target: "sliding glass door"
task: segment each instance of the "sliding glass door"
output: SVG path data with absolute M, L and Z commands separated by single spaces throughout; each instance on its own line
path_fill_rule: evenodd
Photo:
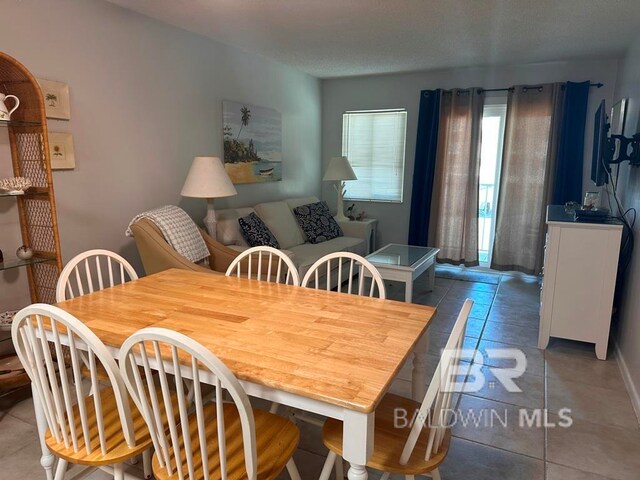
M 480 267 L 490 267 L 495 229 L 495 210 L 497 203 L 503 145 L 506 114 L 506 97 L 486 98 L 483 114 L 482 131 L 481 158 L 479 180 L 479 190 L 478 233 L 479 239 L 478 246 Z

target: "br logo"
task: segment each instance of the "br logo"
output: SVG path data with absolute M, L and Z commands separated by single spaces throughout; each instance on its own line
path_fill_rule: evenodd
M 442 384 L 447 386 L 447 392 L 478 392 L 484 387 L 487 381 L 483 368 L 485 364 L 485 357 L 480 351 L 473 349 L 461 349 L 459 355 L 460 362 L 448 372 L 440 372 L 448 377 Z M 508 366 L 491 366 L 487 365 L 487 369 L 492 376 L 499 383 L 509 392 L 517 393 L 522 391 L 514 380 L 526 373 L 527 361 L 525 354 L 517 348 L 486 348 L 485 352 L 487 360 L 491 360 L 492 365 L 497 360 Z M 490 378 L 489 387 L 495 387 L 494 380 Z

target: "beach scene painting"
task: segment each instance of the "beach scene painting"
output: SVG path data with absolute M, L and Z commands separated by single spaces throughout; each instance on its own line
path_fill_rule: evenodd
M 231 101 L 223 101 L 224 166 L 234 184 L 259 183 L 278 181 L 282 180 L 282 133 L 281 114 L 277 110 Z

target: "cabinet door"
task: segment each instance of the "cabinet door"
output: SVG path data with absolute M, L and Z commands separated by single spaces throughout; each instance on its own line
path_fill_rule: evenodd
M 556 337 L 592 342 L 599 340 L 604 324 L 609 325 L 611 313 L 612 294 L 615 283 L 615 275 L 619 245 L 619 234 L 606 229 L 592 228 L 572 228 L 560 228 L 559 249 L 557 259 L 552 321 L 550 335 Z M 617 236 L 617 243 L 611 241 Z

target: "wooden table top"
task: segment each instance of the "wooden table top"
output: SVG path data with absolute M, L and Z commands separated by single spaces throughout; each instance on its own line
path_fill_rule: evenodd
M 435 312 L 433 307 L 264 282 L 191 271 L 172 269 L 128 283 L 63 302 L 57 305 L 82 321 L 107 345 L 119 348 L 126 338 L 141 328 L 153 326 L 176 330 L 197 340 L 219 357 L 240 379 L 367 413 L 373 411 L 428 325 Z

